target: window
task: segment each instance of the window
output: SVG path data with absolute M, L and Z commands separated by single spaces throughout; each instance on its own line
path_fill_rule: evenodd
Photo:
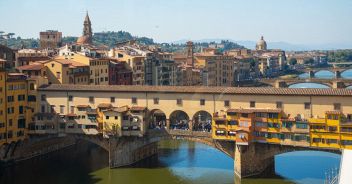
M 23 106 L 19 106 L 19 114 L 23 114 L 24 113 L 24 109 Z
M 255 101 L 250 101 L 250 108 L 255 108 L 255 105 L 256 107 Z
M 347 114 L 347 121 L 351 122 L 352 120 L 352 114 Z
M 119 119 L 118 118 L 118 116 L 115 116 L 115 120 Z
M 338 140 L 336 139 L 326 139 L 326 143 L 329 144 L 337 144 L 338 142 Z
M 92 103 L 94 103 L 94 97 L 92 96 L 89 97 L 89 102 Z
M 240 121 L 240 124 L 238 124 L 242 127 L 249 127 L 249 126 L 248 122 L 244 121 Z
M 241 117 L 248 118 L 249 116 L 249 114 L 245 113 L 241 113 Z
M 108 81 L 108 77 L 105 77 L 105 81 Z
M 72 102 L 73 100 L 73 96 L 69 96 L 69 101 Z
M 229 122 L 228 120 L 228 125 L 238 125 L 238 121 L 234 120 L 230 120 Z
M 60 106 L 60 114 L 63 114 L 64 112 L 64 110 L 65 106 L 61 105 Z
M 46 95 L 41 95 L 41 101 L 46 101 Z
M 27 98 L 28 102 L 36 102 L 36 96 L 34 95 L 28 95 L 28 100 Z
M 70 113 L 72 114 L 76 113 L 73 111 L 75 110 L 75 106 L 71 106 L 70 109 Z
M 272 118 L 277 119 L 278 117 L 278 113 L 269 113 L 268 116 L 268 118 Z
M 61 72 L 56 72 L 56 75 L 57 79 L 61 79 Z
M 329 126 L 328 128 L 329 132 L 336 132 L 337 131 L 337 127 L 335 126 Z
M 34 83 L 30 83 L 30 90 L 35 90 Z
M 276 101 L 276 108 L 281 109 L 282 107 L 282 102 L 278 101 L 277 103 Z
M 304 102 L 304 107 L 307 111 L 308 110 L 311 108 L 311 103 L 310 102 L 306 102 L 305 104 Z
M 308 127 L 309 126 L 305 123 L 296 123 L 296 128 L 299 129 L 307 129 Z
M 26 100 L 26 96 L 24 95 L 18 95 L 17 98 L 18 101 L 25 101 Z
M 111 103 L 115 103 L 115 97 L 110 97 L 110 101 Z
M 315 143 L 320 143 L 321 142 L 321 138 L 313 138 L 312 142 Z
M 339 103 L 334 103 L 334 110 L 339 111 L 341 110 L 341 104 Z
M 261 118 L 266 118 L 267 116 L 267 114 L 262 112 L 256 112 L 255 115 L 256 117 Z
M 154 104 L 159 104 L 159 98 L 154 98 Z
M 268 125 L 266 123 L 262 122 L 255 122 L 255 126 L 258 127 L 265 127 Z
M 106 116 L 106 119 L 109 119 L 109 116 Z
M 11 107 L 7 108 L 8 115 L 9 114 L 13 114 L 14 112 L 14 107 Z
M 8 102 L 14 102 L 14 96 L 8 96 L 7 99 Z
M 200 105 L 205 105 L 205 99 L 200 99 Z
M 230 107 L 230 101 L 229 100 L 225 100 L 224 103 L 225 108 L 226 107 Z
M 132 100 L 132 104 L 137 104 L 137 98 L 136 97 L 132 97 L 131 102 Z
M 182 105 L 182 99 L 177 99 L 177 105 Z
M 267 123 L 269 128 L 280 128 L 280 125 L 277 123 Z

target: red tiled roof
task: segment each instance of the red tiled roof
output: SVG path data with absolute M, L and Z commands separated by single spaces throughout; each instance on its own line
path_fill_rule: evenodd
M 108 103 L 101 103 L 103 104 L 99 104 L 98 107 L 99 108 L 108 108 L 112 107 L 112 105 Z
M 90 108 L 90 106 L 88 105 L 77 105 L 77 108 Z
M 45 67 L 44 65 L 40 64 L 33 64 L 29 65 L 26 65 L 18 67 L 16 68 L 21 71 L 24 70 L 30 70 L 35 71 L 40 70 Z
M 142 111 L 146 109 L 146 107 L 145 107 L 133 106 L 135 107 L 131 107 L 130 110 L 133 111 Z

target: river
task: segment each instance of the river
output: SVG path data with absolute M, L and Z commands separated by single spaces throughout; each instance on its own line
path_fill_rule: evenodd
M 233 174 L 233 159 L 221 152 L 208 146 L 198 143 L 177 140 L 175 141 L 166 141 L 159 143 L 159 152 L 158 157 L 149 158 L 131 167 L 112 169 L 108 169 L 108 153 L 99 147 L 88 143 L 82 142 L 79 144 L 49 155 L 26 161 L 1 171 L 0 180 L 0 184 L 94 184 L 184 184 L 234 184 L 236 179 Z M 279 155 L 275 157 L 275 174 L 267 176 L 242 180 L 242 184 L 283 184 L 287 183 L 316 184 L 324 182 L 325 172 L 330 170 L 339 166 L 340 156 L 335 154 L 320 152 L 315 152 L 307 151 L 305 152 L 295 152 Z

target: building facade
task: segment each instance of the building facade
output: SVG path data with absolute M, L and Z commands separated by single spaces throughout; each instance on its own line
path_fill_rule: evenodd
M 62 32 L 57 31 L 53 30 L 48 30 L 44 32 L 40 32 L 40 48 L 43 49 L 55 49 L 62 46 Z

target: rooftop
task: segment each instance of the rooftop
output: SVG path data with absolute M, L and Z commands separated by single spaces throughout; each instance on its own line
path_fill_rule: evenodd
M 92 92 L 96 91 L 103 92 L 139 92 L 143 93 L 148 92 L 173 93 L 193 93 L 216 94 L 239 94 L 250 95 L 287 95 L 296 96 L 294 95 L 309 96 L 313 95 L 316 96 L 352 96 L 352 90 L 348 89 L 320 89 L 282 88 L 256 87 L 216 87 L 194 86 L 150 86 L 116 85 L 112 86 L 106 85 L 101 85 L 97 86 L 91 85 L 80 85 L 58 84 L 53 84 L 51 85 L 44 85 L 39 88 L 39 91 L 83 91 Z

